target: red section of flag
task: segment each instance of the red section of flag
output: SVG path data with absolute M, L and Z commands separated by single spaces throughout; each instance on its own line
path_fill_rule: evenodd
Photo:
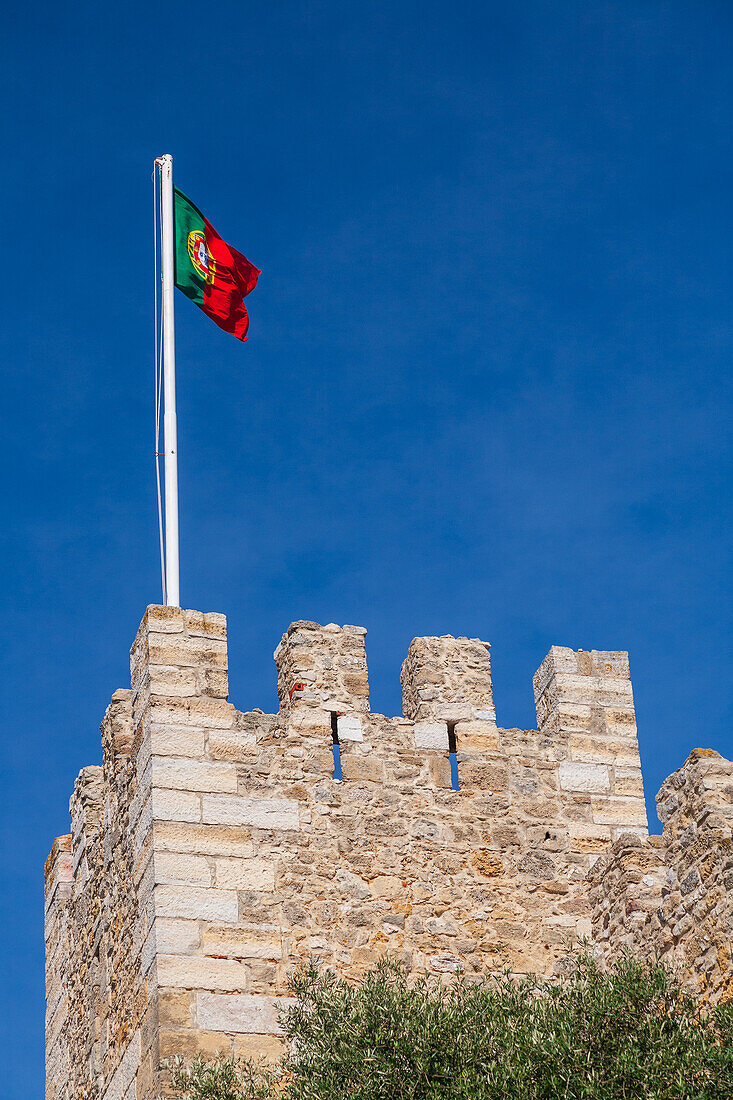
M 240 253 L 225 242 L 213 228 L 208 220 L 204 218 L 207 248 L 214 265 L 212 281 L 207 280 L 204 290 L 204 311 L 223 329 L 243 341 L 247 338 L 249 319 L 243 300 L 256 286 L 260 271 Z

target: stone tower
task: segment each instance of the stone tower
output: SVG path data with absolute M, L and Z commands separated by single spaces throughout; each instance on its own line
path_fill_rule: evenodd
M 599 951 L 610 953 L 631 942 L 675 953 L 714 997 L 728 996 L 733 804 L 731 765 L 715 753 L 695 753 L 661 791 L 665 839 L 648 837 L 627 654 L 553 647 L 534 678 L 538 730 L 500 729 L 495 722 L 488 643 L 473 638 L 415 638 L 402 668 L 403 717 L 371 714 L 363 627 L 292 623 L 276 649 L 279 713 L 239 712 L 228 700 L 226 622 L 222 615 L 150 606 L 131 650 L 131 688 L 115 691 L 102 723 L 103 764 L 81 770 L 71 800 L 71 834 L 55 840 L 46 866 L 47 1100 L 152 1100 L 161 1093 L 160 1061 L 174 1054 L 229 1052 L 276 1057 L 280 1049 L 278 1015 L 290 969 L 315 956 L 345 976 L 357 976 L 389 952 L 415 971 L 477 973 L 491 968 L 552 974 L 575 940 L 595 934 Z

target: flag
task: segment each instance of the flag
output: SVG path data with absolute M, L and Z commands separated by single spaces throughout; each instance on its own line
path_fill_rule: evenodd
M 243 341 L 247 338 L 249 319 L 243 300 L 255 287 L 260 271 L 241 254 L 225 242 L 193 203 L 178 189 L 174 187 L 174 219 L 175 285 L 194 302 L 220 327 Z

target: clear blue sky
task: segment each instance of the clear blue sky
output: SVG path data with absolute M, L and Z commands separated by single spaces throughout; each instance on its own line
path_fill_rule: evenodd
M 305 618 L 367 625 L 373 710 L 399 712 L 399 665 L 414 634 L 466 634 L 491 640 L 499 722 L 506 726 L 535 724 L 530 678 L 551 644 L 630 650 L 649 806 L 661 781 L 698 744 L 731 753 L 728 551 L 732 326 L 733 11 L 711 0 L 509 3 L 418 0 L 105 4 L 81 2 L 8 7 L 0 50 L 3 243 L 3 454 L 5 501 L 0 547 L 4 615 L 2 781 L 2 1035 L 4 1095 L 42 1097 L 42 868 L 53 837 L 68 830 L 67 803 L 77 770 L 100 759 L 99 721 L 113 689 L 128 682 L 128 649 L 146 604 L 159 601 L 152 430 L 152 160 L 172 151 L 178 184 L 264 273 L 250 300 L 251 340 L 242 346 L 177 295 L 183 603 L 229 615 L 232 700 L 241 708 L 275 708 L 274 646 L 291 619 Z

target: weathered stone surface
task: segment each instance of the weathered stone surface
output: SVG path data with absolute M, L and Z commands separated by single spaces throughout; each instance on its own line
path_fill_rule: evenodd
M 162 885 L 186 885 L 208 887 L 212 885 L 212 873 L 207 859 L 202 856 L 163 851 L 155 854 L 154 864 L 155 882 Z
M 312 622 L 301 621 L 291 624 L 274 653 L 278 674 L 278 694 L 281 710 L 316 707 L 329 712 L 369 712 L 369 691 L 364 638 L 366 634 L 365 628 L 330 624 L 324 627 Z
M 289 800 L 256 798 L 243 796 L 203 795 L 203 820 L 205 824 L 224 824 L 253 826 L 262 829 L 295 830 L 299 829 L 299 816 L 297 803 Z
M 681 769 L 666 780 L 657 797 L 659 815 L 665 826 L 662 837 L 640 837 L 626 831 L 594 864 L 589 876 L 593 921 L 593 934 L 605 958 L 627 950 L 659 957 L 672 964 L 707 1001 L 722 1003 L 733 1000 L 733 964 L 730 947 L 733 932 L 733 764 L 712 750 L 694 750 Z
M 238 960 L 197 956 L 169 955 L 158 954 L 157 960 L 158 980 L 161 986 L 169 988 L 179 988 L 195 990 L 220 990 L 227 991 L 244 990 L 247 986 L 247 970 L 244 964 Z
M 340 742 L 363 742 L 363 729 L 361 717 L 358 715 L 343 715 L 338 717 L 337 722 L 337 731 Z
M 610 791 L 611 785 L 608 767 L 598 764 L 590 763 L 562 762 L 559 767 L 559 780 L 561 789 L 571 791 L 579 791 L 596 793 Z
M 264 1035 L 277 1035 L 281 1033 L 278 1017 L 279 1006 L 287 1003 L 287 999 L 277 999 L 272 997 L 247 995 L 219 995 L 212 993 L 201 993 L 196 996 L 196 1021 L 198 1026 L 210 1030 L 235 1034 Z
M 449 747 L 448 734 L 448 727 L 446 722 L 430 721 L 417 721 L 414 726 L 414 741 L 417 749 L 433 749 L 447 752 Z
M 236 922 L 238 917 L 238 899 L 235 891 L 218 889 L 203 889 L 190 886 L 170 886 L 155 886 L 154 897 L 155 913 L 160 916 L 212 920 L 223 922 Z
M 445 636 L 438 638 L 417 638 L 412 641 L 401 671 L 404 716 L 419 721 L 435 719 L 454 722 L 478 717 L 495 721 L 490 663 L 489 644 L 478 639 L 458 638 Z
M 645 805 L 638 799 L 632 799 L 620 797 L 600 797 L 592 797 L 591 802 L 594 822 L 598 824 L 621 825 L 636 825 L 645 827 L 647 823 Z
M 152 776 L 153 787 L 168 788 L 180 791 L 231 793 L 237 791 L 237 772 L 234 764 L 169 756 L 169 757 L 153 757 Z
M 279 930 L 265 927 L 239 927 L 212 925 L 203 926 L 202 939 L 202 948 L 207 954 L 232 958 L 253 959 L 280 960 L 283 956 L 282 934 Z
M 102 725 L 103 766 L 82 769 L 71 800 L 71 833 L 55 841 L 46 867 L 47 1100 L 156 1100 L 165 1091 L 158 1060 L 166 1054 L 230 1052 L 275 1057 L 280 1049 L 276 1006 L 287 991 L 287 973 L 297 964 L 316 957 L 348 978 L 357 978 L 387 953 L 402 959 L 415 973 L 496 970 L 556 974 L 573 941 L 592 930 L 602 954 L 642 942 L 672 955 L 713 1001 L 731 996 L 732 766 L 714 753 L 697 752 L 659 793 L 665 837 L 648 840 L 628 660 L 623 652 L 552 649 L 535 677 L 539 730 L 496 728 L 488 646 L 477 639 L 423 638 L 413 641 L 402 671 L 405 717 L 370 715 L 363 628 L 298 622 L 289 627 L 277 652 L 280 711 L 240 713 L 226 700 L 226 631 L 224 617 L 151 606 L 142 623 L 131 653 L 131 689 L 116 691 Z M 448 735 L 455 736 L 460 792 L 451 788 Z M 333 725 L 341 743 L 343 782 L 333 780 Z
M 154 942 L 156 952 L 160 954 L 178 954 L 187 955 L 194 954 L 199 948 L 201 941 L 201 934 L 198 920 L 192 920 L 157 917 L 154 926 Z
M 198 795 L 189 792 L 170 789 L 152 788 L 152 815 L 155 820 L 170 821 L 197 822 L 201 820 L 201 801 Z
M 249 890 L 272 891 L 275 886 L 275 865 L 273 860 L 261 857 L 246 859 L 219 859 L 215 861 L 217 887 L 230 890 Z

